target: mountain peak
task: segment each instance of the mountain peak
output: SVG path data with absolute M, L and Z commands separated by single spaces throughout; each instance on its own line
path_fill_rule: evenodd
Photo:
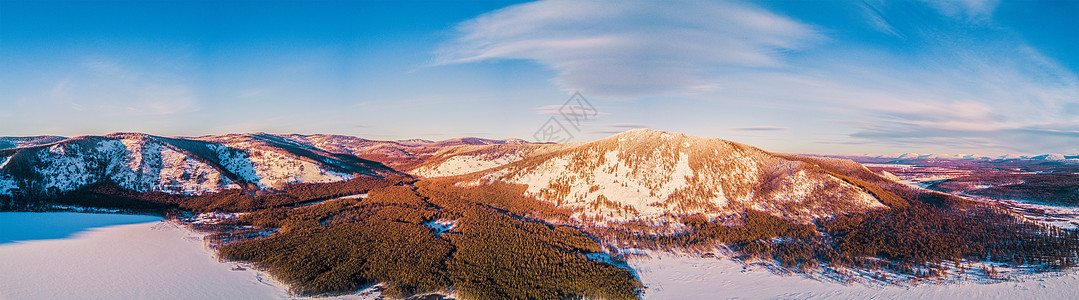
M 818 166 L 789 156 L 779 155 L 746 145 L 715 138 L 706 138 L 658 130 L 638 129 L 628 131 L 603 139 L 524 159 L 483 173 L 480 181 L 499 181 L 527 185 L 526 194 L 579 212 L 582 217 L 603 220 L 629 220 L 667 215 L 702 213 L 710 217 L 748 210 L 763 210 L 792 219 L 809 222 L 815 219 L 850 212 L 886 207 L 876 196 Z

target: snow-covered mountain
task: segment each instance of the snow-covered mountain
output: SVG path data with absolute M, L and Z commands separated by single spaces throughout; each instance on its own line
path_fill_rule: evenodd
M 876 196 L 864 187 L 858 185 L 807 160 L 792 159 L 790 155 L 773 154 L 750 146 L 719 139 L 696 137 L 682 134 L 643 129 L 630 131 L 590 143 L 563 146 L 559 149 L 516 151 L 487 151 L 490 159 L 482 162 L 492 165 L 518 157 L 525 157 L 511 163 L 474 174 L 476 183 L 497 181 L 527 185 L 527 194 L 560 206 L 574 209 L 582 217 L 612 220 L 646 219 L 669 214 L 702 213 L 711 217 L 750 209 L 761 210 L 796 220 L 807 221 L 820 217 L 886 207 Z M 418 175 L 438 175 L 436 171 L 464 163 L 449 156 L 440 162 L 434 160 L 411 171 Z M 464 152 L 471 159 L 483 158 L 476 152 Z M 837 164 L 847 164 L 862 169 L 857 163 L 845 161 Z
M 418 177 L 439 177 L 473 174 L 463 178 L 477 183 L 496 181 L 527 185 L 526 194 L 577 211 L 581 217 L 623 220 L 692 213 L 716 216 L 754 208 L 801 221 L 848 212 L 886 207 L 866 186 L 799 156 L 770 153 L 753 147 L 724 140 L 651 130 L 634 130 L 589 143 L 539 144 L 517 140 L 455 139 L 437 142 L 424 140 L 378 141 L 340 135 L 316 135 L 234 134 L 188 138 L 171 138 L 132 133 L 77 137 L 54 142 L 0 150 L 0 195 L 57 193 L 108 180 L 135 191 L 157 191 L 178 194 L 202 194 L 230 188 L 265 189 L 296 182 L 317 183 L 347 180 L 357 176 L 405 175 L 379 162 L 384 162 Z M 835 164 L 876 176 L 857 163 L 837 160 Z M 879 176 L 872 180 L 889 181 Z
M 48 144 L 64 140 L 66 137 L 54 136 L 31 136 L 29 137 L 0 137 L 0 149 L 4 149 L 26 147 Z
M 0 195 L 54 193 L 74 190 L 86 185 L 108 180 L 135 191 L 157 191 L 178 194 L 202 194 L 228 188 L 267 188 L 295 182 L 329 182 L 349 179 L 361 175 L 378 177 L 402 174 L 381 164 L 352 156 L 332 153 L 276 136 L 263 134 L 242 134 L 193 138 L 170 138 L 134 133 L 117 133 L 104 136 L 83 136 L 43 145 L 0 150 Z
M 458 138 L 440 141 L 433 141 L 418 139 L 391 141 L 370 140 L 356 137 L 336 135 L 325 135 L 319 134 L 311 135 L 288 134 L 279 136 L 303 144 L 330 152 L 341 154 L 349 154 L 366 159 L 380 162 L 389 166 L 404 170 L 431 159 L 438 159 L 444 153 L 455 153 L 454 151 L 446 152 L 446 150 L 456 147 L 463 147 L 468 150 L 470 146 L 485 146 L 516 145 L 520 146 L 529 145 L 539 145 L 518 139 L 495 140 L 471 137 Z

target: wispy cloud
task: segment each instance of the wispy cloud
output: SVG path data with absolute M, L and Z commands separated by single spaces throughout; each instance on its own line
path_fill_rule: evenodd
M 650 124 L 638 123 L 609 123 L 607 124 L 587 124 L 581 125 L 587 127 L 600 127 L 623 128 L 630 129 L 643 128 L 649 128 L 654 126 Z
M 790 129 L 786 127 L 770 126 L 751 126 L 749 127 L 740 127 L 730 128 L 730 130 L 739 131 L 785 131 Z
M 712 75 L 716 67 L 782 67 L 784 52 L 803 48 L 823 38 L 810 26 L 748 4 L 723 1 L 673 1 L 669 2 L 589 0 L 585 1 L 548 0 L 512 6 L 482 15 L 457 26 L 458 38 L 440 48 L 437 54 L 439 64 L 452 64 L 504 59 L 519 59 L 535 61 L 559 72 L 554 82 L 563 89 L 601 95 L 690 94 L 717 90 L 724 84 Z
M 169 115 L 197 110 L 199 106 L 198 100 L 192 88 L 181 80 L 159 74 L 131 69 L 116 61 L 109 59 L 96 58 L 83 61 L 81 73 L 59 80 L 55 86 L 43 97 L 57 103 L 68 103 L 71 110 L 100 113 L 124 113 L 136 115 Z
M 1000 2 L 1000 0 L 923 0 L 921 1 L 936 9 L 941 13 L 948 16 L 962 19 L 969 22 L 982 22 L 989 19 Z
M 546 105 L 534 108 L 538 114 L 545 115 L 559 115 L 564 112 L 573 111 L 594 111 L 593 107 L 589 107 L 580 105 Z M 595 114 L 598 115 L 607 115 L 607 113 L 597 111 Z
M 865 11 L 864 16 L 866 19 L 868 24 L 878 31 L 899 38 L 905 38 L 905 36 L 898 31 L 885 17 L 884 13 L 882 11 L 882 7 L 884 4 L 884 0 L 866 0 L 862 2 L 862 9 Z

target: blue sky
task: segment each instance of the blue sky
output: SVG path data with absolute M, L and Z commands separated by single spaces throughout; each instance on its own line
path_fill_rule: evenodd
M 631 128 L 646 127 L 743 142 L 773 151 L 834 154 L 915 152 L 1003 154 L 1079 153 L 1079 17 L 1079 1 L 667 1 L 563 1 L 513 2 L 477 1 L 272 2 L 158 1 L 0 1 L 0 136 L 52 134 L 70 136 L 127 131 L 189 136 L 237 132 L 332 133 L 379 139 L 477 137 L 535 139 L 533 135 L 574 92 L 580 92 L 600 113 L 571 131 L 574 141 L 589 141 Z

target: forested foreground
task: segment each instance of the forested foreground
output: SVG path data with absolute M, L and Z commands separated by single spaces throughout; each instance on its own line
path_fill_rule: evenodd
M 245 215 L 239 221 L 255 226 L 281 228 L 280 232 L 265 238 L 237 242 L 221 246 L 218 250 L 223 258 L 254 262 L 293 287 L 294 291 L 304 295 L 322 295 L 346 293 L 377 283 L 386 284 L 384 295 L 402 297 L 423 293 L 453 290 L 466 299 L 565 299 L 570 298 L 635 299 L 642 287 L 631 271 L 607 263 L 590 260 L 584 254 L 601 251 L 601 246 L 586 233 L 573 227 L 552 225 L 538 219 L 564 217 L 565 212 L 542 202 L 521 198 L 519 189 L 510 185 L 463 189 L 440 182 L 424 181 L 415 185 L 393 186 L 372 190 L 366 199 L 340 199 L 300 208 L 276 208 Z M 445 219 L 456 223 L 451 229 L 441 233 L 424 223 Z

